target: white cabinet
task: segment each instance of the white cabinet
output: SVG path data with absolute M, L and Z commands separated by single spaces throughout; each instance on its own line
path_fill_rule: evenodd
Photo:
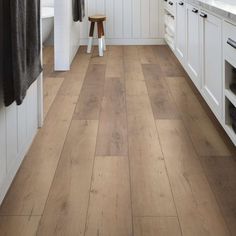
M 186 13 L 187 33 L 187 39 L 186 46 L 187 44 L 186 64 L 186 68 L 192 80 L 198 89 L 199 88 L 201 87 L 200 62 L 200 38 L 199 21 L 199 17 L 198 12 L 199 14 L 199 9 L 188 4 L 186 4 Z
M 185 3 L 182 1 L 180 0 L 176 2 L 176 54 L 179 60 L 180 60 L 183 64 L 186 56 L 186 12 Z
M 201 11 L 199 15 L 200 17 L 200 32 L 201 36 L 200 38 L 201 44 L 201 48 L 202 56 L 201 54 L 202 62 L 202 92 L 207 102 L 215 114 L 218 118 L 222 118 L 223 112 L 223 98 L 222 59 L 223 58 L 222 51 L 222 24 L 220 19 L 210 14 Z

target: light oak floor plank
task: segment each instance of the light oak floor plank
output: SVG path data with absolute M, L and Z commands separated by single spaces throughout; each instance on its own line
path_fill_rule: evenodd
M 140 80 L 144 80 L 144 74 L 143 76 L 142 66 L 139 60 L 135 59 L 137 60 L 124 59 L 124 63 L 125 77 L 126 80 L 136 80 L 134 81 Z
M 182 121 L 176 120 L 157 120 L 157 126 L 169 176 L 176 206 L 182 230 L 184 236 L 195 235 L 220 235 L 218 236 L 230 235 L 216 200 L 203 171 L 200 161 L 194 152 L 193 146 L 192 146 Z
M 93 179 L 91 192 L 90 197 L 90 202 L 88 212 L 87 225 L 85 235 L 88 236 L 95 236 L 99 235 L 106 236 L 132 236 L 132 222 L 131 209 L 130 190 L 128 160 L 127 156 L 96 156 L 95 161 Z
M 165 79 L 161 78 L 157 80 L 147 80 L 146 82 L 148 89 L 150 99 L 155 119 L 177 119 L 181 117 L 180 113 L 170 92 L 166 83 Z
M 141 80 L 126 80 L 126 92 L 127 96 L 148 96 L 148 92 L 147 87 L 145 81 Z
M 147 80 L 157 80 L 164 77 L 164 76 L 161 66 L 154 64 L 143 64 L 142 67 L 143 73 L 146 81 Z
M 0 216 L 0 235 L 3 236 L 35 236 L 36 234 L 38 225 L 40 220 L 40 216 Z
M 123 58 L 124 60 L 123 53 L 123 47 L 117 46 L 113 47 L 107 52 L 107 62 L 106 77 L 124 77 L 124 63 Z
M 126 114 L 125 93 L 124 78 L 107 78 L 106 80 L 105 87 L 104 96 L 102 104 L 102 108 L 100 117 L 100 121 L 98 135 L 96 151 L 96 155 L 101 155 L 112 156 L 116 155 L 120 156 L 127 155 L 127 125 Z
M 140 60 L 141 64 L 157 64 L 158 62 L 157 58 L 153 49 L 151 48 L 153 47 L 147 46 L 139 46 L 138 49 L 138 53 Z
M 40 224 L 37 235 L 47 236 L 56 235 L 84 235 L 86 219 L 92 175 L 97 132 L 98 126 L 98 121 L 91 121 L 73 120 L 68 134 L 54 179 Z
M 163 45 L 161 46 L 153 46 L 152 49 L 153 50 L 156 57 L 157 63 L 161 68 L 165 76 L 174 77 L 183 76 L 187 75 L 186 74 L 182 67 L 178 62 L 177 64 L 177 60 L 173 59 L 174 57 L 173 52 L 167 47 Z
M 44 78 L 43 80 L 44 104 L 44 118 L 45 118 L 49 111 L 53 102 L 54 101 L 57 94 L 63 82 L 64 78 L 60 78 L 46 77 L 48 78 Z
M 127 96 L 127 105 L 128 127 L 129 151 L 130 166 L 133 212 L 134 216 L 176 216 L 175 208 L 167 175 L 157 134 L 154 120 L 148 96 Z
M 90 64 L 85 79 L 75 111 L 73 119 L 90 120 L 98 120 L 99 118 L 104 91 L 105 75 L 106 69 L 106 65 L 101 64 Z
M 182 236 L 181 231 L 177 217 L 135 217 L 134 222 L 134 235 L 137 236 Z

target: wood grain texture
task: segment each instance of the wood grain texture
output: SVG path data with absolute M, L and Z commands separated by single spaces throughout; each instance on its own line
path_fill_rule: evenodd
M 0 234 L 6 236 L 16 236 L 14 235 L 21 236 L 32 236 L 36 235 L 38 225 L 40 220 L 40 216 L 0 216 Z
M 185 125 L 187 129 L 198 154 L 201 156 L 230 156 L 230 151 L 212 122 L 211 121 L 191 89 L 183 77 L 177 78 L 173 77 L 171 78 L 167 78 L 168 84 L 172 94 L 179 109 Z
M 235 160 L 231 157 L 204 157 L 200 159 L 203 166 L 210 185 L 214 192 L 224 217 L 232 235 L 236 235 L 236 214 L 235 216 L 236 208 L 236 164 Z
M 98 135 L 97 141 L 96 154 L 101 156 L 104 155 L 108 156 L 111 155 L 127 155 L 127 129 L 126 112 L 125 97 L 125 93 L 124 78 L 107 78 L 105 85 L 104 97 L 102 105 Z
M 140 80 L 134 81 L 136 80 L 126 80 L 126 92 L 127 96 L 141 96 L 145 95 L 148 96 L 148 92 L 147 87 L 145 81 Z
M 135 217 L 134 222 L 134 235 L 137 236 L 182 236 L 181 231 L 177 217 Z
M 127 105 L 128 127 L 129 150 L 132 196 L 133 212 L 134 216 L 175 216 L 176 213 L 170 187 L 160 146 L 150 103 L 147 96 L 127 96 Z
M 125 78 L 127 80 L 136 80 L 134 81 L 140 80 L 144 80 L 144 74 L 143 76 L 142 66 L 140 62 L 140 60 L 136 59 L 134 60 L 125 58 L 124 61 Z
M 75 111 L 73 118 L 73 119 L 88 120 L 99 120 L 99 118 L 104 91 L 104 90 L 103 86 L 89 85 L 82 89 Z
M 105 77 L 106 65 L 94 64 L 90 64 L 88 71 L 86 75 L 82 90 L 77 104 L 76 107 L 73 119 L 90 120 L 98 120 L 101 108 L 102 98 L 103 100 L 104 89 Z
M 98 121 L 85 121 L 73 120 L 68 134 L 54 179 L 40 224 L 38 231 L 38 235 L 46 236 L 55 235 L 84 235 L 89 197 L 93 166 L 97 132 L 98 126 Z
M 85 235 L 88 236 L 95 236 L 99 235 L 108 236 L 110 235 L 115 236 L 122 236 L 120 235 L 128 236 L 132 236 L 132 226 L 131 207 L 130 190 L 128 161 L 128 157 L 117 156 L 105 156 L 101 157 L 97 156 L 95 159 L 94 172 L 88 213 L 87 224 Z
M 78 97 L 72 96 L 57 96 L 45 120 L 44 127 L 40 129 L 12 185 L 0 209 L 0 215 L 38 215 L 42 214 L 50 187 L 56 170 L 58 161 L 62 150 L 72 117 Z
M 200 161 L 194 152 L 193 146 L 192 146 L 182 121 L 176 120 L 157 120 L 157 126 L 166 163 L 176 206 L 183 234 L 187 236 L 190 235 L 230 235 L 222 216 L 218 205 L 203 171 Z
M 152 47 L 148 46 L 139 46 L 138 49 L 138 55 L 140 59 L 141 64 L 157 64 L 158 62 L 157 58 Z
M 124 75 L 124 69 L 123 52 L 123 47 L 119 46 L 113 46 L 107 53 L 107 62 L 106 77 L 123 77 Z
M 100 86 L 104 86 L 105 76 L 106 69 L 106 65 L 102 64 L 90 64 L 87 71 L 83 86 L 93 85 Z
M 61 85 L 62 85 L 64 78 L 60 78 L 46 77 L 48 78 L 44 78 L 43 84 L 44 108 L 44 118 L 45 118 L 47 114 L 50 109 L 53 102 L 54 101 L 57 94 L 59 90 Z
M 181 117 L 177 107 L 171 93 L 170 92 L 167 84 L 165 79 L 164 78 L 160 78 L 158 79 L 150 79 L 146 80 L 147 88 L 148 86 L 148 91 L 155 119 L 177 119 Z
M 142 67 L 143 73 L 145 77 L 145 80 L 157 80 L 164 77 L 161 66 L 160 66 L 157 64 L 143 64 Z
M 160 65 L 164 75 L 170 77 L 186 76 L 186 73 L 180 64 L 181 63 L 178 63 L 177 59 L 173 59 L 175 58 L 171 49 L 163 45 L 164 46 L 153 46 L 152 49 L 156 57 L 157 63 L 158 64 Z

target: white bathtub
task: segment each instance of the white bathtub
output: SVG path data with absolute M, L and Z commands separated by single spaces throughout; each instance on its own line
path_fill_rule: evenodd
M 49 36 L 53 29 L 54 23 L 54 8 L 52 7 L 42 7 L 42 39 L 43 43 L 47 40 Z

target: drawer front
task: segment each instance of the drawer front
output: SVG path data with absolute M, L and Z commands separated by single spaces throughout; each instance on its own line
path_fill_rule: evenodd
M 166 7 L 169 12 L 173 15 L 175 16 L 175 9 L 176 7 L 175 0 L 168 0 L 166 3 Z
M 167 9 L 168 1 L 169 0 L 163 0 L 163 5 L 165 9 Z
M 224 24 L 224 45 L 225 57 L 230 60 L 230 61 L 234 63 L 234 66 L 236 66 L 236 26 L 226 22 Z

